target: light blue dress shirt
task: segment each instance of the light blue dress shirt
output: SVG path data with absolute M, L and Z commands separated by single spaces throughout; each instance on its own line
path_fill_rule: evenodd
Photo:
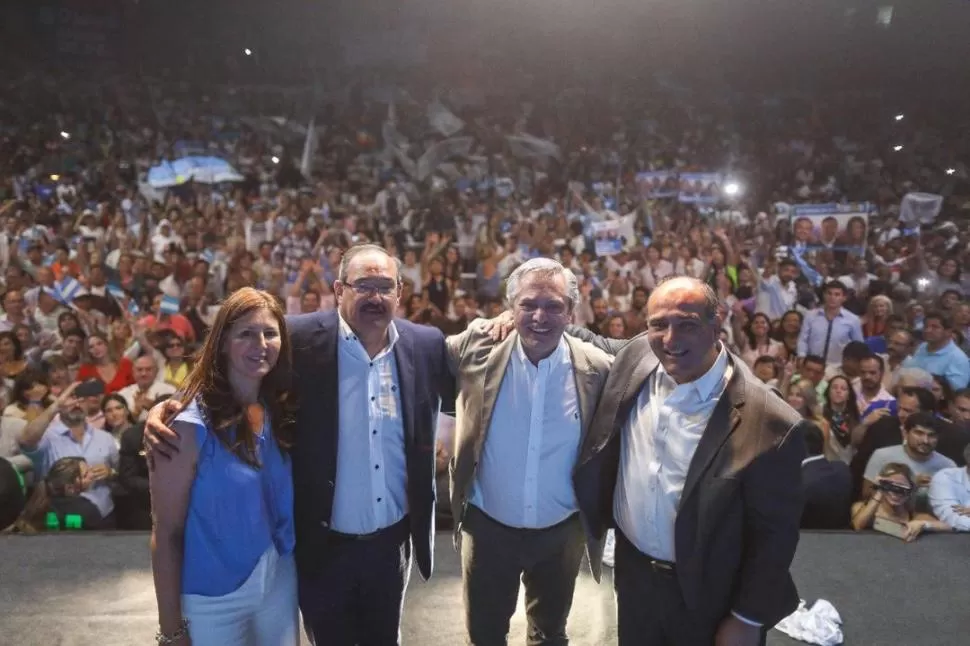
M 966 388 L 970 382 L 970 358 L 951 340 L 948 344 L 934 352 L 928 349 L 927 343 L 921 343 L 914 354 L 905 360 L 903 364 L 904 367 L 915 367 L 925 370 L 931 374 L 944 376 L 954 390 L 960 390 Z
M 336 531 L 351 534 L 368 534 L 390 526 L 402 519 L 408 513 L 406 454 L 398 372 L 393 350 L 398 340 L 398 333 L 393 323 L 389 327 L 388 346 L 372 359 L 342 316 L 339 320 L 338 352 L 339 400 L 337 472 L 330 528 Z
M 954 467 L 940 470 L 932 478 L 929 491 L 930 503 L 934 515 L 956 531 L 965 532 L 970 532 L 970 518 L 957 513 L 953 508 L 955 506 L 970 507 L 970 474 L 967 467 Z
M 280 450 L 270 430 L 268 414 L 255 446 L 261 469 L 251 467 L 226 448 L 210 430 L 196 399 L 177 416 L 176 421 L 192 426 L 199 453 L 196 474 L 191 491 L 184 532 L 184 553 L 182 571 L 182 593 L 214 597 L 226 595 L 238 589 L 250 577 L 263 554 L 273 545 L 280 556 L 291 555 L 295 546 L 292 469 L 290 457 Z
M 864 342 L 860 319 L 855 315 L 843 308 L 832 321 L 832 329 L 829 341 L 827 356 L 824 357 L 826 364 L 841 364 L 843 348 L 851 341 L 857 341 Z M 829 321 L 821 307 L 807 314 L 803 323 L 797 345 L 797 355 L 802 358 L 809 355 L 824 356 L 826 339 L 828 334 Z
M 36 478 L 44 478 L 52 465 L 60 459 L 68 457 L 79 457 L 84 459 L 88 466 L 108 466 L 116 470 L 119 463 L 119 453 L 117 443 L 110 433 L 87 425 L 80 443 L 76 442 L 66 426 L 57 417 L 47 428 L 38 445 L 34 450 L 23 452 L 33 461 Z M 102 516 L 106 517 L 114 511 L 114 505 L 109 484 L 103 481 L 95 484 L 81 495 L 95 504 Z
M 571 354 L 564 338 L 550 356 L 535 365 L 529 360 L 517 338 L 499 389 L 470 496 L 469 502 L 497 521 L 510 527 L 535 529 L 549 527 L 565 520 L 578 510 L 572 479 L 581 437 L 581 415 Z

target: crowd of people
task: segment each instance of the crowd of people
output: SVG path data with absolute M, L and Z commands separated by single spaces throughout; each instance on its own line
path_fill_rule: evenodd
M 894 119 L 883 96 L 850 91 L 813 102 L 797 95 L 716 97 L 657 77 L 626 93 L 610 88 L 545 87 L 529 77 L 506 94 L 497 81 L 476 94 L 438 87 L 353 87 L 322 105 L 319 92 L 274 93 L 266 88 L 199 88 L 108 77 L 96 86 L 38 71 L 12 80 L 0 106 L 0 261 L 3 271 L 0 364 L 3 379 L 0 451 L 32 496 L 14 526 L 20 531 L 150 527 L 148 471 L 142 446 L 143 423 L 151 407 L 183 388 L 222 301 L 241 287 L 257 287 L 275 296 L 288 315 L 330 310 L 337 306 L 333 285 L 343 252 L 359 243 L 378 243 L 399 259 L 403 291 L 397 317 L 454 335 L 476 318 L 493 318 L 505 310 L 505 282 L 514 269 L 532 257 L 554 258 L 580 279 L 574 322 L 605 338 L 630 339 L 645 330 L 647 297 L 665 277 L 685 274 L 710 284 L 721 299 L 722 341 L 822 433 L 807 437 L 811 457 L 804 463 L 805 527 L 866 529 L 883 516 L 903 525 L 906 539 L 945 528 L 970 530 L 967 448 L 970 436 L 970 277 L 962 271 L 970 249 L 967 153 L 932 111 Z M 146 184 L 147 169 L 164 159 L 175 159 L 186 140 L 233 163 L 243 180 L 228 184 L 185 183 L 161 191 Z M 734 188 L 702 205 L 643 194 L 637 174 L 656 171 L 715 172 L 734 179 Z M 474 144 L 420 181 L 388 145 L 418 154 L 447 138 L 424 107 L 445 104 Z M 860 231 L 820 221 L 807 254 L 792 215 L 800 203 L 869 203 Z M 940 213 L 921 223 L 906 219 L 899 202 L 910 191 L 943 195 Z M 528 132 L 556 146 L 556 153 L 523 155 L 511 150 L 506 136 Z M 619 244 L 601 248 L 593 231 L 600 222 L 613 222 Z M 289 110 L 286 121 L 252 114 Z M 440 446 L 439 476 L 453 447 Z M 291 117 L 316 116 L 308 128 Z M 858 123 L 860 113 L 881 115 Z

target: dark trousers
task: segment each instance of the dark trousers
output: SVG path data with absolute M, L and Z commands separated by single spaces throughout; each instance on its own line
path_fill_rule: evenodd
M 298 580 L 299 602 L 307 634 L 316 646 L 392 646 L 400 643 L 400 626 L 403 597 L 409 579 L 411 549 L 408 520 L 406 516 L 402 521 L 370 537 L 358 539 L 332 534 L 323 568 L 311 576 L 301 573 Z
M 723 617 L 713 619 L 700 616 L 686 607 L 675 571 L 666 571 L 650 564 L 651 558 L 641 552 L 617 528 L 616 537 L 614 580 L 617 608 L 618 646 L 712 646 L 719 623 Z M 764 646 L 766 634 L 763 630 L 760 643 Z
M 585 543 L 585 538 L 578 514 L 552 527 L 541 529 L 517 529 L 500 524 L 475 507 L 469 505 L 462 523 L 461 548 L 462 580 L 468 642 L 474 646 L 505 646 L 512 616 L 517 606 L 520 577 L 525 589 L 528 646 L 567 646 L 566 626 Z

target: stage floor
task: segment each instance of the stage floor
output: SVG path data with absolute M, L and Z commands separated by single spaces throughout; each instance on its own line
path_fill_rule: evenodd
M 146 534 L 56 534 L 30 537 L 0 536 L 0 646 L 141 646 L 152 643 L 156 620 Z M 805 533 L 793 568 L 802 597 L 811 603 L 820 596 L 832 602 L 842 616 L 848 646 L 966 646 L 970 641 L 970 536 L 927 536 L 910 545 L 886 536 L 843 533 Z M 447 534 L 438 534 L 435 578 L 427 584 L 413 574 L 407 597 L 403 635 L 405 645 L 459 646 L 464 643 L 458 561 Z M 615 643 L 614 608 L 609 578 L 598 587 L 585 571 L 578 583 L 569 629 L 573 646 L 601 646 Z M 524 617 L 521 606 L 512 623 L 511 646 L 524 645 Z M 776 646 L 799 644 L 772 630 L 767 643 Z

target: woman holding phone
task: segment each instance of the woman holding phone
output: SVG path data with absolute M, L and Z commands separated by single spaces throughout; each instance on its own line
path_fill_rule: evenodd
M 951 527 L 929 514 L 915 512 L 915 499 L 916 486 L 911 469 L 907 465 L 899 463 L 888 463 L 880 471 L 873 493 L 867 500 L 854 503 L 851 510 L 851 526 L 857 531 L 868 529 L 876 529 L 896 536 L 908 542 L 915 540 L 924 531 L 950 531 Z
M 169 460 L 154 461 L 149 474 L 153 509 L 152 560 L 160 627 L 157 639 L 159 644 L 291 646 L 299 642 L 296 570 L 294 560 L 293 488 L 288 450 L 292 442 L 291 358 L 283 311 L 274 296 L 248 287 L 234 292 L 222 305 L 199 357 L 178 398 L 189 403 L 171 425 L 178 435 L 178 452 Z

